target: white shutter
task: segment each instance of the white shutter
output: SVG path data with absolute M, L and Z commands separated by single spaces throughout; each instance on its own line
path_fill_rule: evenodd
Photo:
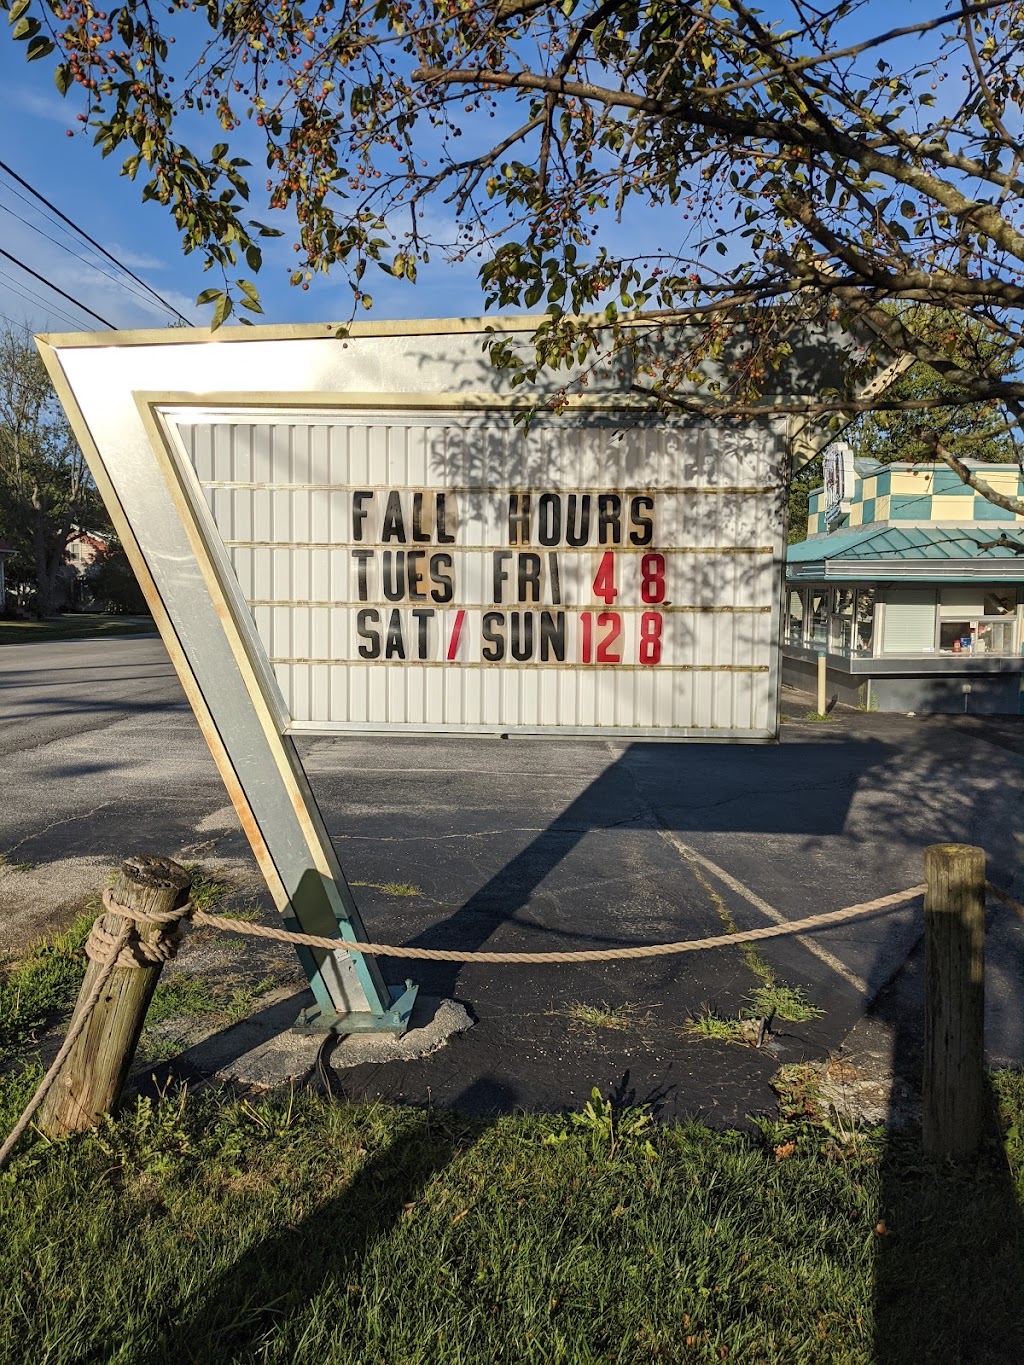
M 887 654 L 914 654 L 935 651 L 935 593 L 934 589 L 919 588 L 894 591 L 886 598 L 883 650 Z

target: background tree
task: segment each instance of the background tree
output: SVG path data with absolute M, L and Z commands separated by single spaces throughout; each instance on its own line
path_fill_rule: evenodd
M 103 520 L 102 511 L 84 460 L 30 335 L 8 328 L 0 332 L 0 534 L 16 549 L 22 578 L 29 576 L 36 590 L 35 606 L 41 616 L 53 615 L 61 604 L 60 579 L 66 573 L 65 552 L 73 527 Z
M 528 356 L 495 334 L 491 356 L 528 382 L 542 366 L 578 367 L 569 384 L 585 383 L 587 365 L 607 363 L 606 346 L 628 350 L 635 389 L 651 402 L 719 417 L 795 411 L 839 419 L 870 407 L 905 413 L 996 403 L 1007 421 L 1021 421 L 1024 386 L 1019 377 L 1024 258 L 1019 120 L 1023 103 L 1024 7 L 1010 0 L 916 0 L 910 22 L 892 28 L 893 5 L 882 0 L 776 0 L 771 16 L 737 0 L 334 0 L 170 0 L 168 8 L 128 5 L 103 12 L 86 0 L 3 0 L 30 59 L 53 59 L 58 88 L 82 99 L 81 117 L 101 149 L 173 213 L 186 251 L 200 251 L 220 281 L 202 294 L 218 326 L 237 306 L 259 312 L 260 237 L 274 231 L 249 216 L 248 160 L 235 152 L 243 123 L 257 125 L 267 162 L 266 203 L 295 235 L 297 286 L 335 267 L 347 273 L 355 310 L 369 306 L 368 265 L 410 281 L 431 253 L 478 261 L 489 307 L 546 309 Z M 786 401 L 772 395 L 772 375 L 807 329 L 839 323 L 867 339 L 842 390 Z M 906 357 L 930 366 L 937 389 L 857 402 L 858 380 L 874 372 L 880 357 Z M 916 316 L 883 305 L 908 303 L 944 310 L 981 329 L 997 346 L 999 365 L 914 325 Z M 964 465 L 932 426 L 928 448 L 992 501 L 1018 509 Z M 611 221 L 645 226 L 653 209 L 664 216 L 663 244 L 637 248 L 639 232 L 611 234 Z M 218 125 L 214 140 L 203 138 L 201 115 Z M 710 381 L 706 362 L 730 360 Z M 452 222 L 447 236 L 428 225 Z
M 1021 452 L 1018 442 L 1021 435 L 1015 422 L 1008 422 L 998 402 L 956 405 L 951 403 L 916 411 L 912 405 L 947 397 L 949 387 L 941 375 L 925 362 L 917 362 L 894 380 L 887 396 L 910 407 L 861 414 L 843 434 L 856 455 L 874 458 L 886 463 L 933 458 L 931 434 L 940 435 L 944 445 L 960 459 L 1000 463 L 1020 462 Z M 916 331 L 926 332 L 933 345 L 956 346 L 962 366 L 983 365 L 1000 375 L 1015 361 L 1015 349 L 1000 338 L 993 338 L 983 326 L 945 310 L 923 310 L 912 305 L 899 311 Z
M 107 547 L 85 571 L 85 587 L 100 610 L 118 614 L 149 615 L 149 608 L 120 541 L 111 534 L 107 540 Z

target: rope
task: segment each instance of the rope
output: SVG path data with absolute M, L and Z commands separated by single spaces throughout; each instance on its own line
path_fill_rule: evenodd
M 368 955 L 420 960 L 470 963 L 475 962 L 509 965 L 530 965 L 639 959 L 673 955 L 800 933 L 813 929 L 834 925 L 906 902 L 923 894 L 926 886 L 921 885 L 836 911 L 822 913 L 799 920 L 737 933 L 728 933 L 706 938 L 651 945 L 626 946 L 617 948 L 523 953 L 421 948 L 361 942 L 292 932 L 193 910 L 191 917 L 193 923 L 236 933 L 334 951 L 342 949 Z
M 925 893 L 924 884 L 841 909 L 782 924 L 695 940 L 607 949 L 525 953 L 430 949 L 359 942 L 271 928 L 198 910 L 190 903 L 171 912 L 147 912 L 120 905 L 108 890 L 103 893 L 104 910 L 122 917 L 125 923 L 119 934 L 97 933 L 95 924 L 86 948 L 93 944 L 92 960 L 101 963 L 101 969 L 87 999 L 78 1010 L 64 1042 L 34 1096 L 0 1150 L 1 1170 L 45 1097 L 96 1006 L 115 968 L 152 964 L 138 961 L 132 949 L 125 960 L 125 951 L 138 924 L 176 926 L 183 920 L 233 933 L 335 951 L 341 949 L 372 955 L 422 960 L 526 965 L 640 959 L 702 950 L 794 934 L 841 923 L 901 904 Z M 1024 908 L 989 883 L 989 889 L 1015 907 L 1024 917 Z M 178 937 L 174 930 L 145 945 L 149 949 Z M 163 955 L 153 961 L 168 960 Z
M 169 912 L 140 911 L 120 904 L 114 900 L 108 888 L 103 892 L 102 901 L 107 911 L 128 921 L 129 938 L 122 944 L 120 932 L 107 930 L 99 917 L 94 921 L 85 945 L 85 953 L 90 960 L 105 964 L 112 961 L 116 967 L 130 969 L 161 965 L 176 956 L 181 940 L 180 921 L 191 912 L 191 904 Z M 138 924 L 162 926 L 154 939 L 143 939 L 135 931 Z
M 986 889 L 990 892 L 998 899 L 1016 912 L 1024 920 L 1024 905 L 1014 899 L 1005 891 L 990 881 L 986 881 Z

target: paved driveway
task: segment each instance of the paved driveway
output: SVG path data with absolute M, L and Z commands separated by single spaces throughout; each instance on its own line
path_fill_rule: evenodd
M 640 745 L 591 741 L 391 738 L 315 739 L 304 744 L 306 769 L 373 936 L 426 945 L 543 948 L 667 940 L 720 932 L 724 913 L 743 928 L 835 908 L 917 883 L 923 846 L 944 839 L 985 845 L 994 876 L 1007 883 L 1014 875 L 1023 760 L 1018 723 L 915 719 L 851 714 L 828 725 L 789 721 L 780 746 Z M 835 1046 L 862 1011 L 866 1000 L 899 965 L 919 933 L 919 912 L 911 909 L 812 936 L 768 942 L 763 954 L 780 979 L 802 988 L 826 1013 L 812 1023 L 781 1026 L 775 1054 L 694 1041 L 681 1030 L 688 1019 L 708 1008 L 732 1014 L 758 983 L 738 949 L 632 964 L 529 969 L 419 964 L 409 970 L 429 992 L 464 999 L 479 1021 L 468 1035 L 416 1066 L 363 1068 L 349 1078 L 354 1091 L 484 1106 L 571 1104 L 594 1084 L 731 1119 L 767 1101 L 767 1079 L 780 1060 L 821 1054 Z M 150 851 L 210 861 L 251 882 L 256 872 L 207 750 L 157 639 L 135 638 L 0 648 L 0 748 L 8 797 L 0 808 L 0 949 L 11 950 L 71 910 L 128 851 Z M 571 1006 L 631 1005 L 634 1026 L 622 1033 L 580 1026 Z M 1014 1014 L 1003 1030 L 1018 1049 L 1021 1030 Z M 398 897 L 385 888 L 405 883 L 417 893 Z

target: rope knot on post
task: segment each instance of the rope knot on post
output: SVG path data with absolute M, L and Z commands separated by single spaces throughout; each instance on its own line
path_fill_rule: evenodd
M 104 965 L 112 963 L 119 968 L 139 968 L 162 965 L 176 956 L 182 938 L 180 923 L 192 913 L 192 902 L 168 912 L 144 911 L 127 906 L 114 899 L 112 892 L 104 889 L 102 898 L 105 911 L 118 916 L 134 925 L 156 925 L 162 927 L 155 937 L 143 940 L 135 930 L 122 946 L 123 933 L 107 929 L 99 918 L 93 923 L 85 945 L 85 953 L 90 960 Z

